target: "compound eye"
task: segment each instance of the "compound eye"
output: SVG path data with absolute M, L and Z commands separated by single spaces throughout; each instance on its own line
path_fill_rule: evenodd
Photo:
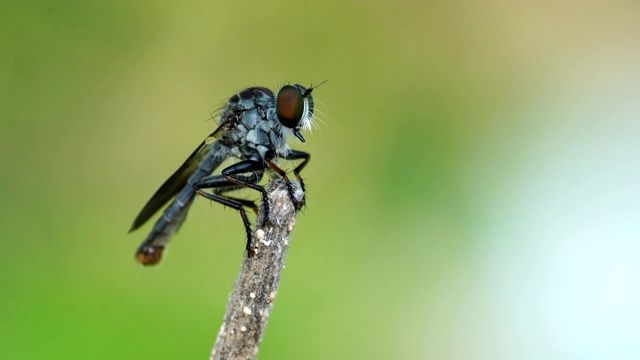
M 278 92 L 276 103 L 276 112 L 279 120 L 282 125 L 289 128 L 293 128 L 297 127 L 304 113 L 304 103 L 305 99 L 299 89 L 291 85 L 285 85 Z

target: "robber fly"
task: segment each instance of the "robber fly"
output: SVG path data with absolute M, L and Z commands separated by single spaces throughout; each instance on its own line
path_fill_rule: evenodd
M 243 188 L 253 189 L 261 193 L 263 205 L 268 215 L 268 203 L 266 189 L 258 184 L 266 170 L 270 169 L 283 178 L 287 184 L 290 196 L 295 206 L 300 208 L 305 200 L 297 201 L 293 194 L 293 189 L 285 171 L 277 165 L 277 159 L 303 160 L 292 170 L 304 192 L 304 184 L 299 173 L 310 161 L 310 153 L 289 149 L 285 140 L 292 134 L 305 143 L 301 130 L 310 128 L 314 109 L 313 86 L 308 88 L 296 84 L 283 86 L 277 93 L 263 87 L 252 87 L 241 91 L 230 98 L 222 112 L 217 129 L 202 142 L 176 172 L 166 180 L 146 204 L 135 219 L 130 231 L 136 230 L 169 201 L 173 200 L 155 224 L 151 232 L 136 251 L 136 260 L 145 265 L 154 265 L 160 261 L 164 248 L 184 220 L 196 194 L 239 211 L 245 228 L 247 239 L 246 250 L 252 256 L 251 227 L 244 208 L 248 207 L 257 212 L 257 207 L 253 201 L 230 197 L 224 193 Z M 223 169 L 220 175 L 210 174 L 229 157 L 237 157 L 240 161 Z

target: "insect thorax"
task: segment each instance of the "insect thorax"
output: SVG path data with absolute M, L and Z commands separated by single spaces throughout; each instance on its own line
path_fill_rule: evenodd
M 275 107 L 275 95 L 271 90 L 261 87 L 252 87 L 244 90 L 230 98 L 221 117 L 220 124 L 226 124 L 226 130 L 222 135 L 222 140 L 228 144 L 234 156 L 244 160 L 254 160 L 258 161 L 265 160 L 269 151 L 273 151 L 278 155 L 284 154 L 288 149 L 283 129 L 277 118 Z

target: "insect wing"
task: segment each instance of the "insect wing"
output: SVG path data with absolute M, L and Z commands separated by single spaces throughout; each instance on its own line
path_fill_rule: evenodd
M 129 232 L 136 230 L 141 226 L 160 209 L 182 189 L 186 186 L 189 178 L 198 169 L 200 164 L 209 154 L 213 148 L 210 140 L 214 138 L 221 128 L 221 126 L 203 141 L 187 159 L 159 188 L 142 209 L 135 219 Z

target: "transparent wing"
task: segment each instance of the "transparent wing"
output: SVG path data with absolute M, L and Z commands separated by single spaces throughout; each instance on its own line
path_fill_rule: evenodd
M 159 210 L 181 190 L 186 186 L 189 179 L 199 168 L 201 164 L 214 148 L 211 142 L 223 126 L 220 126 L 206 139 L 201 143 L 187 159 L 160 187 L 145 205 L 135 219 L 129 231 L 133 231 L 137 229 L 145 223 Z

